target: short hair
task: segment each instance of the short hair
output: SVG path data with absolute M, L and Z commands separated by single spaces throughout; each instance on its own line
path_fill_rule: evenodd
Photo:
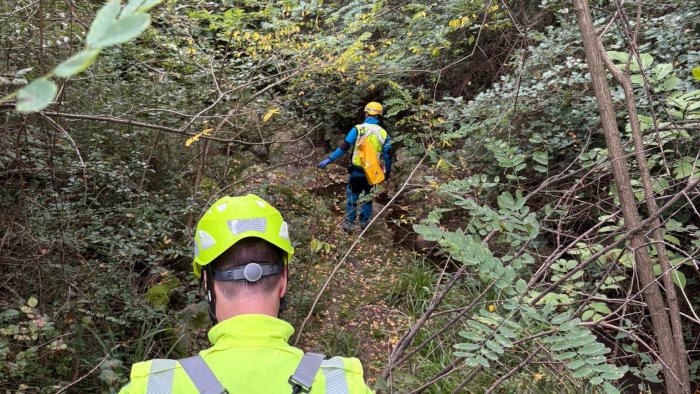
M 258 293 L 270 293 L 274 290 L 280 279 L 284 263 L 284 253 L 281 249 L 270 243 L 260 238 L 254 237 L 251 237 L 240 240 L 215 259 L 212 263 L 212 268 L 217 271 L 228 270 L 253 262 L 275 264 L 280 266 L 280 273 L 263 277 L 259 280 L 255 282 L 239 281 L 216 281 L 216 285 L 227 298 L 235 297 L 253 292 Z

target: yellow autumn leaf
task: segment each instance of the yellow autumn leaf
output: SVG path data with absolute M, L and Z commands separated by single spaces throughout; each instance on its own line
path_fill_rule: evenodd
M 267 111 L 267 112 L 263 117 L 263 123 L 267 122 L 273 115 L 281 113 L 278 111 L 280 110 L 274 107 Z
M 198 135 L 193 136 L 186 141 L 185 146 L 189 147 L 190 146 L 195 142 L 201 137 L 201 133 L 197 134 Z

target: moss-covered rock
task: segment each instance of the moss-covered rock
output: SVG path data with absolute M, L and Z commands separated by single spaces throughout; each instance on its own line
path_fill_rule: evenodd
M 162 309 L 166 309 L 170 300 L 170 295 L 173 290 L 181 286 L 180 280 L 177 277 L 171 276 L 161 282 L 149 288 L 146 293 L 146 300 L 151 304 Z

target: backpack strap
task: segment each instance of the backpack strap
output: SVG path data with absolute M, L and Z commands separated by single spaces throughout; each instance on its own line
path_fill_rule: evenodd
M 288 381 L 292 387 L 292 392 L 293 394 L 310 392 L 314 379 L 326 355 L 315 353 L 305 353 L 298 365 L 294 373 L 290 377 Z
M 223 387 L 218 379 L 200 355 L 195 356 L 178 360 L 178 361 L 196 387 L 200 394 L 217 394 L 228 393 L 228 391 Z

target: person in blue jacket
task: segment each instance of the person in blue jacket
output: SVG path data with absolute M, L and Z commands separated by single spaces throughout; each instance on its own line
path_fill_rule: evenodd
M 360 164 L 360 158 L 355 147 L 358 136 L 367 136 L 369 141 L 374 145 L 375 151 L 379 152 L 384 164 L 384 171 L 385 181 L 390 178 L 392 162 L 391 153 L 391 140 L 386 130 L 379 125 L 379 117 L 383 112 L 382 104 L 375 102 L 370 102 L 364 107 L 365 119 L 363 123 L 355 126 L 348 133 L 344 140 L 330 156 L 319 163 L 318 167 L 324 169 L 327 165 L 341 157 L 346 153 L 352 150 L 351 164 L 347 167 L 350 174 L 347 189 L 346 217 L 342 225 L 344 231 L 352 233 L 357 214 L 357 203 L 360 197 L 370 193 L 372 189 Z M 360 208 L 359 221 L 361 228 L 366 228 L 372 213 L 372 201 L 365 201 Z

